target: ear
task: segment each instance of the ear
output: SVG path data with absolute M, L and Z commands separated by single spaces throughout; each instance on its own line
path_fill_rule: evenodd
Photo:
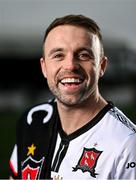
M 99 77 L 102 77 L 104 74 L 107 68 L 107 64 L 108 58 L 105 56 L 103 56 L 100 62 L 100 70 Z
M 40 58 L 40 63 L 42 72 L 45 78 L 47 77 L 46 64 L 45 60 L 42 56 L 42 58 Z

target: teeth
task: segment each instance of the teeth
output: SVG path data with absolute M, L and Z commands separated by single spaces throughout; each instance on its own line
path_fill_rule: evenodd
M 61 83 L 80 83 L 82 81 L 80 79 L 74 78 L 66 78 L 62 80 L 61 79 Z

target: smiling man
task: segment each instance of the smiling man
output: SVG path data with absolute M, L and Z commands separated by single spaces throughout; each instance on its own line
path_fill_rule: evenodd
M 11 178 L 36 179 L 52 178 L 55 179 L 127 179 L 136 179 L 136 167 L 127 165 L 136 162 L 136 153 L 135 149 L 136 143 L 136 132 L 135 125 L 116 107 L 112 103 L 105 100 L 101 95 L 99 91 L 99 79 L 104 75 L 107 64 L 107 58 L 104 54 L 101 31 L 96 22 L 89 18 L 82 15 L 69 15 L 55 19 L 46 30 L 44 39 L 43 52 L 43 56 L 40 60 L 42 72 L 48 83 L 49 87 L 55 98 L 55 100 L 35 106 L 26 111 L 17 128 L 17 143 L 13 151 L 10 162 Z

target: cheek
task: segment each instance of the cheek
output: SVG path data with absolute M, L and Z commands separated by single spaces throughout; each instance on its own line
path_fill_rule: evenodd
M 47 80 L 49 80 L 50 81 L 53 77 L 52 72 L 51 72 L 47 70 L 46 74 L 47 78 Z
M 98 80 L 98 68 L 97 70 L 96 66 L 91 67 L 93 68 L 87 69 L 86 70 L 88 71 L 86 71 L 88 78 L 89 82 L 90 80 L 92 84 L 93 83 Z
M 56 72 L 54 68 L 50 67 L 49 69 L 49 66 L 46 72 L 47 80 L 48 82 L 52 82 L 55 81 L 56 77 Z
M 96 70 L 96 66 L 92 63 L 93 64 L 89 64 L 85 66 L 84 67 L 85 70 L 88 75 L 89 76 L 93 76 L 94 75 Z

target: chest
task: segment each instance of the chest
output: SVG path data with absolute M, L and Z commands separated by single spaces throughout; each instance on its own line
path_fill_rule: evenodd
M 107 178 L 107 179 L 111 178 L 111 168 L 113 172 L 113 169 L 114 155 L 109 155 L 111 152 L 111 150 L 104 142 L 99 136 L 94 136 L 90 133 L 86 133 L 68 142 L 61 139 L 60 135 L 58 135 L 57 140 L 57 142 L 53 159 L 52 164 L 52 170 L 51 174 L 52 178 L 57 177 L 58 175 L 64 179 L 67 179 L 68 176 L 71 179 L 88 179 Z

